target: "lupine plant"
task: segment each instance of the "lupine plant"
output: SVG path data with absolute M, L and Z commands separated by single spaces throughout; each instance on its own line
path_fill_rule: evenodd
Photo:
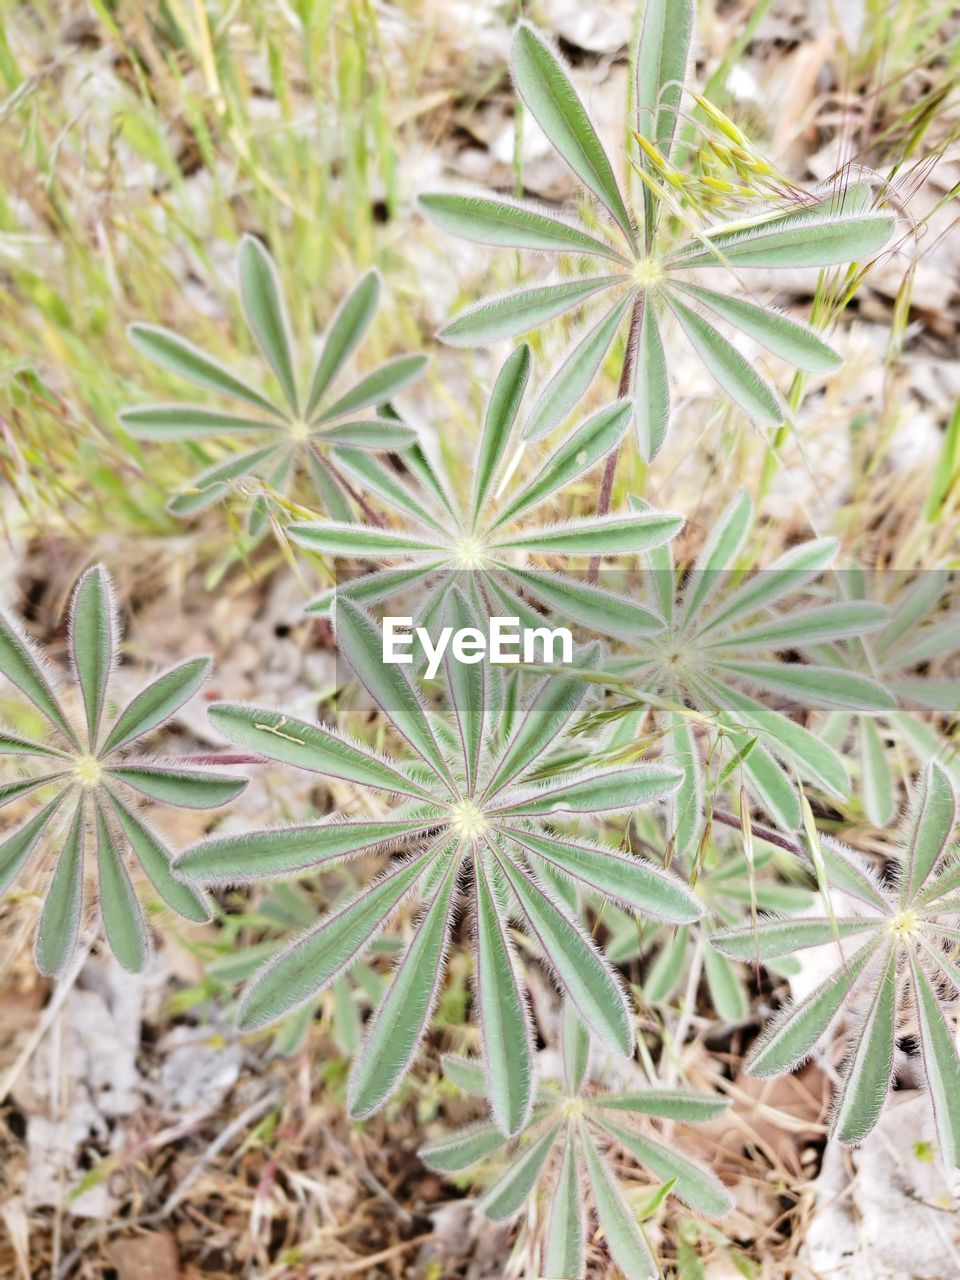
M 230 453 L 196 476 L 170 504 L 172 513 L 186 518 L 224 499 L 234 486 L 255 479 L 262 489 L 284 492 L 292 480 L 298 460 L 309 473 L 320 507 L 341 519 L 350 518 L 348 492 L 330 456 L 334 445 L 379 451 L 403 448 L 416 442 L 415 432 L 395 417 L 376 411 L 421 374 L 427 361 L 422 355 L 402 356 L 377 367 L 337 395 L 332 388 L 361 343 L 378 307 L 380 276 L 372 270 L 363 276 L 335 314 L 307 381 L 303 381 L 277 271 L 264 244 L 247 235 L 238 250 L 238 282 L 245 318 L 251 335 L 279 387 L 279 397 L 257 387 L 177 333 L 165 327 L 137 323 L 130 327 L 130 340 L 144 356 L 188 382 L 243 405 L 242 411 L 226 411 L 201 405 L 167 403 L 127 408 L 119 416 L 126 431 L 140 439 L 205 441 L 242 436 L 254 440 L 254 449 Z M 262 530 L 269 508 L 262 494 L 251 505 L 250 532 Z
M 552 255 L 559 274 L 466 307 L 439 335 L 455 347 L 510 341 L 603 298 L 605 308 L 530 396 L 531 348 L 502 353 L 471 452 L 445 437 L 444 405 L 426 407 L 434 442 L 399 416 L 393 402 L 425 369 L 417 353 L 348 377 L 379 304 L 380 276 L 368 271 L 341 302 L 312 361 L 297 353 L 277 271 L 263 241 L 246 235 L 238 248 L 239 301 L 266 377 L 250 380 L 169 328 L 135 323 L 129 337 L 140 355 L 218 400 L 136 405 L 119 415 L 126 433 L 155 441 L 183 441 L 204 466 L 168 503 L 174 515 L 199 519 L 234 493 L 249 498 L 250 566 L 269 520 L 297 573 L 321 572 L 310 618 L 331 620 L 338 653 L 336 723 L 244 702 L 216 701 L 208 720 L 251 766 L 285 766 L 351 789 L 336 811 L 277 826 L 215 831 L 175 854 L 144 821 L 136 798 L 203 809 L 226 805 L 246 783 L 220 770 L 143 753 L 141 745 L 202 687 L 210 661 L 195 657 L 159 675 L 123 708 L 111 696 L 119 623 L 108 573 L 97 565 L 77 582 L 68 620 L 72 685 L 63 690 L 18 623 L 0 613 L 0 671 L 31 703 L 24 731 L 0 728 L 0 757 L 16 761 L 16 776 L 0 784 L 0 808 L 37 798 L 38 811 L 0 841 L 0 891 L 6 891 L 42 847 L 56 851 L 37 929 L 37 966 L 59 976 L 71 960 L 84 913 L 86 847 L 93 843 L 106 941 L 129 970 L 145 967 L 149 941 L 128 865 L 137 863 L 167 906 L 194 923 L 219 915 L 200 998 L 227 999 L 241 1034 L 272 1026 L 274 1053 L 307 1050 L 319 1009 L 350 1065 L 348 1111 L 365 1120 L 395 1098 L 421 1047 L 446 1033 L 438 1008 L 452 947 L 470 970 L 479 1055 L 442 1058 L 448 1080 L 487 1101 L 490 1120 L 422 1148 L 431 1169 L 486 1182 L 481 1206 L 496 1221 L 528 1211 L 542 1272 L 554 1278 L 586 1275 L 589 1207 L 614 1263 L 630 1279 L 660 1274 L 641 1220 L 659 1214 L 669 1195 L 706 1216 L 726 1214 L 733 1200 L 715 1175 L 675 1149 L 670 1126 L 718 1117 L 726 1098 L 663 1085 L 656 1054 L 683 1073 L 690 1007 L 674 1022 L 677 991 L 694 998 L 703 975 L 714 1015 L 750 1041 L 762 965 L 772 983 L 799 973 L 805 948 L 829 948 L 837 967 L 810 995 L 779 1010 L 753 1045 L 746 1068 L 761 1077 L 787 1072 L 842 1037 L 847 1047 L 830 1130 L 843 1143 L 868 1139 L 892 1084 L 898 1035 L 915 1032 L 933 1104 L 941 1159 L 960 1166 L 960 1068 L 951 1027 L 960 986 L 960 855 L 953 843 L 957 806 L 946 731 L 958 710 L 954 683 L 925 669 L 956 651 L 947 572 L 918 576 L 885 608 L 868 600 L 857 575 L 827 577 L 841 550 L 829 536 L 798 541 L 766 565 L 752 498 L 738 492 L 689 554 L 683 516 L 635 498 L 611 513 L 620 448 L 634 449 L 634 485 L 654 476 L 671 415 L 669 355 L 679 332 L 739 413 L 764 428 L 782 423 L 803 400 L 800 375 L 787 395 L 724 334 L 730 328 L 794 368 L 828 376 L 841 360 L 818 329 L 746 297 L 751 269 L 844 268 L 818 284 L 813 320 L 825 329 L 895 231 L 879 181 L 802 191 L 771 167 L 730 119 L 685 83 L 695 13 L 692 0 L 645 0 L 635 59 L 635 113 L 620 155 L 609 156 L 560 57 L 528 22 L 516 26 L 510 68 L 520 101 L 578 181 L 577 213 L 483 193 L 425 193 L 421 209 L 446 231 L 496 247 Z M 386 662 L 379 607 L 399 599 L 418 622 L 471 633 L 499 614 L 536 627 L 555 615 L 577 629 L 573 664 L 466 662 L 449 649 L 432 675 Z M 887 862 L 876 869 L 814 824 L 844 828 L 861 816 L 849 773 L 860 774 L 872 853 L 884 848 L 904 780 L 926 765 Z M 528 991 L 558 1014 L 562 1083 L 539 1077 Z M 586 409 L 587 391 L 619 342 L 616 398 Z M 637 1053 L 650 1087 L 619 1092 L 609 1066 Z M 661 1182 L 643 1201 L 623 1170 L 636 1164 Z M 539 964 L 555 977 L 556 996 L 531 979 Z M 900 709 L 899 698 L 940 718 L 936 725 Z M 252 901 L 221 896 L 226 886 L 252 887 Z M 860 764 L 842 751 L 854 728 Z M 891 770 L 886 734 L 903 750 Z
M 515 1145 L 507 1152 L 505 1134 L 493 1123 L 474 1125 L 425 1146 L 420 1153 L 427 1166 L 448 1176 L 494 1160 L 507 1164 L 489 1184 L 479 1204 L 495 1222 L 516 1216 L 533 1195 L 549 1196 L 550 1207 L 541 1272 L 544 1276 L 579 1278 L 584 1274 L 588 1234 L 582 1187 L 588 1186 L 592 1209 L 613 1260 L 628 1280 L 647 1280 L 661 1273 L 634 1206 L 625 1199 L 611 1154 L 620 1151 L 663 1182 L 650 1205 L 651 1213 L 669 1192 L 692 1209 L 708 1216 L 724 1216 L 733 1205 L 729 1194 L 712 1172 L 649 1133 L 650 1118 L 694 1124 L 718 1117 L 730 1103 L 720 1095 L 654 1087 L 632 1091 L 596 1092 L 587 1083 L 591 1037 L 568 1000 L 563 1007 L 560 1033 L 562 1081 L 542 1080 L 531 1113 Z M 444 1069 L 454 1084 L 471 1094 L 486 1096 L 484 1065 L 471 1059 L 445 1057 Z M 638 1126 L 637 1118 L 646 1117 L 646 1127 Z
M 785 411 L 773 386 L 711 322 L 718 318 L 797 368 L 825 372 L 837 369 L 841 358 L 815 331 L 775 310 L 697 283 L 696 272 L 723 269 L 735 273 L 756 268 L 822 267 L 874 258 L 893 234 L 894 218 L 871 208 L 871 191 L 863 184 L 817 196 L 791 190 L 778 208 L 718 225 L 702 225 L 678 201 L 670 161 L 684 115 L 683 87 L 694 8 L 691 0 L 654 0 L 646 4 L 636 66 L 636 139 L 641 151 L 629 166 L 642 183 L 640 204 L 634 206 L 629 183 L 622 182 L 557 54 L 532 26 L 521 22 L 513 39 L 511 68 L 519 97 L 583 188 L 583 201 L 594 201 L 600 225 L 596 228 L 528 203 L 474 194 L 430 193 L 420 199 L 426 213 L 448 231 L 482 243 L 553 254 L 587 266 L 555 283 L 540 284 L 476 303 L 442 327 L 440 336 L 450 344 L 481 345 L 533 330 L 562 313 L 604 294 L 613 304 L 564 359 L 540 393 L 524 429 L 529 438 L 546 434 L 563 420 L 591 384 L 616 334 L 626 328 L 626 351 L 619 393 L 631 399 L 638 444 L 645 459 L 655 458 L 667 434 L 670 412 L 667 350 L 662 333 L 671 316 L 720 388 L 759 425 L 782 423 Z M 742 166 L 763 172 L 738 130 L 728 140 Z M 716 110 L 712 117 L 730 125 Z
M 797 708 L 846 708 L 865 717 L 896 709 L 896 698 L 878 682 L 850 664 L 785 661 L 786 654 L 807 653 L 823 642 L 855 640 L 885 624 L 886 609 L 867 600 L 800 600 L 796 596 L 829 566 L 838 549 L 834 539 L 814 539 L 791 548 L 766 567 L 745 576 L 736 572 L 753 521 L 750 496 L 741 491 L 717 519 L 690 573 L 679 576 L 668 545 L 647 553 L 652 604 L 664 617 L 665 631 L 648 639 L 642 636 L 604 670 L 633 690 L 640 705 L 614 739 L 615 744 L 631 737 L 651 710 L 659 712 L 674 760 L 683 765 L 686 780 L 674 797 L 674 839 L 682 851 L 698 843 L 705 818 L 706 761 L 725 766 L 732 760 L 753 795 L 782 828 L 798 829 L 801 813 L 793 778 L 794 773 L 840 799 L 849 793 L 849 779 L 843 758 L 822 738 L 764 700 L 772 695 Z
M 757 1076 L 779 1075 L 798 1066 L 828 1034 L 845 1004 L 857 1019 L 832 1112 L 831 1133 L 848 1143 L 860 1143 L 876 1125 L 893 1077 L 896 1041 L 911 1009 L 931 1098 L 941 1153 L 955 1165 L 960 1163 L 960 1061 L 941 1003 L 946 991 L 960 992 L 960 970 L 953 955 L 960 937 L 960 855 L 952 840 L 957 820 L 957 798 L 948 773 L 934 762 L 919 781 L 901 829 L 895 880 L 883 883 L 855 852 L 824 836 L 817 851 L 825 872 L 828 913 L 821 917 L 761 918 L 752 925 L 725 930 L 714 937 L 714 945 L 729 958 L 769 960 L 817 946 L 836 947 L 837 969 L 807 997 L 784 1008 L 770 1024 L 747 1058 L 746 1069 Z M 837 914 L 829 898 L 834 889 L 852 901 L 852 911 Z
M 203 810 L 228 804 L 247 784 L 241 778 L 142 752 L 142 740 L 165 724 L 202 686 L 211 662 L 206 656 L 188 660 L 160 674 L 119 710 L 112 704 L 111 683 L 117 653 L 119 625 L 111 581 L 102 565 L 88 570 L 76 584 L 69 612 L 69 645 L 75 685 L 69 702 L 58 691 L 51 669 L 15 620 L 0 612 L 0 673 L 15 685 L 37 710 L 46 735 L 41 741 L 0 728 L 0 753 L 23 760 L 29 771 L 0 787 L 0 808 L 37 791 L 42 807 L 0 844 L 0 890 L 6 890 L 40 848 L 56 849 L 55 865 L 47 887 L 36 935 L 36 959 L 41 972 L 62 973 L 74 951 L 83 913 L 86 847 L 94 835 L 100 908 L 106 938 L 118 959 L 128 970 L 141 971 L 148 957 L 148 937 L 124 856 L 130 851 L 163 901 L 180 916 L 198 923 L 211 918 L 206 896 L 170 874 L 171 851 L 137 811 L 137 798 Z
M 623 401 L 603 408 L 568 433 L 522 483 L 507 487 L 521 447 L 520 412 L 531 368 L 529 348 L 522 344 L 506 359 L 490 396 L 477 449 L 468 467 L 444 474 L 410 458 L 430 501 L 368 455 L 338 449 L 340 464 L 413 527 L 404 530 L 330 521 L 297 522 L 288 526 L 287 535 L 302 548 L 337 558 L 370 558 L 383 567 L 329 591 L 307 609 L 325 615 L 337 595 L 370 605 L 398 595 L 408 598 L 431 582 L 439 585 L 427 595 L 432 616 L 442 612 L 446 590 L 456 588 L 461 577 L 469 578 L 487 611 L 539 620 L 528 599 L 532 598 L 552 614 L 610 636 L 636 636 L 658 631 L 663 626 L 655 611 L 628 597 L 601 588 L 580 577 L 541 568 L 527 562 L 532 556 L 564 559 L 631 555 L 662 545 L 681 529 L 682 518 L 672 513 L 648 510 L 576 518 L 549 525 L 535 520 L 560 491 L 595 468 L 620 442 L 629 424 L 629 405 Z M 465 494 L 463 480 L 472 478 L 471 491 Z
M 357 959 L 413 893 L 424 903 L 422 916 L 352 1067 L 350 1107 L 355 1116 L 369 1115 L 384 1103 L 407 1072 L 432 1014 L 462 882 L 468 882 L 477 948 L 477 992 L 493 1116 L 505 1134 L 515 1133 L 525 1121 L 533 1097 L 530 1030 L 506 923 L 514 909 L 585 1021 L 608 1046 L 628 1054 L 635 1038 L 629 1003 L 610 966 L 550 888 L 551 875 L 573 879 L 654 918 L 683 923 L 698 918 L 700 907 L 682 881 L 650 863 L 556 828 L 558 822 L 625 811 L 665 797 L 681 780 L 676 769 L 651 763 L 597 770 L 586 759 L 539 783 L 535 768 L 569 725 L 585 697 L 584 683 L 558 676 L 545 679 L 527 696 L 507 736 L 502 734 L 501 698 L 484 665 L 447 664 L 447 678 L 455 724 L 445 725 L 427 711 L 401 667 L 383 664 L 380 628 L 352 600 L 341 600 L 336 610 L 337 641 L 359 680 L 415 757 L 386 760 L 331 729 L 258 707 L 220 703 L 209 716 L 231 743 L 273 759 L 399 797 L 399 805 L 375 821 L 339 816 L 317 823 L 213 838 L 183 852 L 175 870 L 198 886 L 239 883 L 308 873 L 369 852 L 403 850 L 406 856 L 388 862 L 382 876 L 282 952 L 253 982 L 242 1001 L 241 1026 L 264 1026 L 317 994 Z

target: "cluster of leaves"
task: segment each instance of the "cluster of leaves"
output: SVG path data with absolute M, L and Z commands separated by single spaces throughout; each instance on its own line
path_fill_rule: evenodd
M 716 1118 L 726 1110 L 729 1101 L 719 1096 L 675 1089 L 647 1088 L 639 1091 L 593 1092 L 588 1083 L 590 1036 L 568 1000 L 563 1007 L 560 1028 L 562 1083 L 544 1079 L 538 1088 L 535 1104 L 519 1138 L 507 1156 L 507 1166 L 485 1191 L 480 1203 L 485 1213 L 496 1222 L 514 1217 L 537 1191 L 552 1191 L 542 1270 L 544 1276 L 580 1278 L 585 1272 L 587 1232 L 582 1188 L 586 1179 L 596 1218 L 613 1258 L 627 1280 L 646 1280 L 659 1275 L 659 1268 L 634 1208 L 624 1200 L 614 1163 L 607 1157 L 611 1148 L 621 1151 L 663 1182 L 644 1207 L 644 1216 L 651 1216 L 669 1193 L 693 1209 L 710 1217 L 724 1216 L 733 1205 L 729 1193 L 708 1169 L 636 1126 L 636 1116 L 693 1124 Z M 507 1140 L 494 1123 L 469 1126 L 421 1149 L 420 1155 L 429 1168 L 448 1176 L 501 1157 Z M 478 1097 L 487 1096 L 484 1066 L 476 1060 L 444 1057 L 445 1075 L 461 1089 Z
M 830 373 L 842 359 L 815 331 L 779 312 L 695 283 L 686 273 L 709 269 L 820 267 L 873 258 L 891 237 L 895 219 L 872 209 L 870 188 L 862 185 L 817 197 L 796 193 L 788 207 L 723 225 L 700 228 L 676 206 L 652 159 L 669 160 L 677 132 L 693 14 L 690 0 L 655 0 L 646 4 L 637 60 L 636 137 L 645 147 L 633 167 L 643 183 L 642 209 L 634 210 L 582 102 L 556 54 L 530 25 L 519 24 L 513 41 L 512 72 L 519 96 L 565 163 L 599 205 L 600 232 L 531 204 L 486 196 L 438 193 L 420 199 L 426 213 L 448 231 L 486 244 L 570 256 L 591 263 L 584 274 L 475 303 L 447 324 L 439 334 L 447 343 L 481 345 L 527 332 L 601 294 L 613 294 L 613 305 L 567 355 L 540 394 L 524 430 L 533 439 L 556 427 L 588 389 L 617 333 L 626 325 L 629 366 L 620 390 L 631 399 L 638 443 L 645 459 L 655 458 L 665 439 L 671 412 L 667 360 L 662 332 L 667 315 L 672 315 L 701 361 L 729 397 L 760 425 L 782 423 L 785 411 L 773 387 L 706 316 L 717 317 L 789 363 L 806 370 Z M 688 235 L 678 244 L 674 234 L 678 223 Z
M 356 450 L 393 450 L 413 445 L 416 433 L 391 414 L 376 411 L 422 373 L 427 359 L 419 355 L 399 357 L 375 368 L 334 399 L 331 388 L 363 339 L 378 307 L 381 280 L 374 270 L 364 275 L 336 312 L 305 388 L 301 386 L 288 318 L 276 269 L 264 245 L 249 235 L 240 244 L 237 263 L 240 294 L 249 331 L 278 383 L 282 396 L 276 400 L 170 329 L 139 323 L 130 327 L 130 340 L 143 355 L 188 382 L 243 404 L 244 412 L 226 412 L 204 406 L 175 403 L 128 408 L 119 415 L 128 433 L 142 439 L 206 441 L 242 435 L 256 440 L 255 449 L 231 453 L 196 476 L 168 506 L 179 517 L 193 516 L 223 499 L 237 483 L 255 478 L 267 489 L 282 492 L 291 484 L 298 460 L 308 469 L 320 508 L 341 519 L 350 519 L 349 493 L 333 459 L 334 446 L 344 445 Z M 256 536 L 264 526 L 269 508 L 262 493 L 251 506 L 250 532 Z
M 41 972 L 60 974 L 73 955 L 83 913 L 85 847 L 94 832 L 101 913 L 107 940 L 120 962 L 131 971 L 142 970 L 148 955 L 148 934 L 122 854 L 130 849 L 156 891 L 170 908 L 186 919 L 203 923 L 211 918 L 207 897 L 170 873 L 171 851 L 136 811 L 135 796 L 165 804 L 201 809 L 227 805 L 246 786 L 245 780 L 206 768 L 184 765 L 138 751 L 142 740 L 169 720 L 202 686 L 211 663 L 207 657 L 192 658 L 159 675 L 113 716 L 110 688 L 118 644 L 118 619 L 111 581 L 102 565 L 86 571 L 76 585 L 69 612 L 69 642 L 80 715 L 73 716 L 56 688 L 51 670 L 16 622 L 0 612 L 0 672 L 30 700 L 48 734 L 42 741 L 0 727 L 0 754 L 19 758 L 27 767 L 20 777 L 0 786 L 0 808 L 34 792 L 49 797 L 36 814 L 0 842 L 0 892 L 8 888 L 44 841 L 59 848 L 37 929 L 36 958 Z
M 0 668 L 42 715 L 48 742 L 0 730 L 0 752 L 43 766 L 0 787 L 0 805 L 49 791 L 41 811 L 0 844 L 0 891 L 8 886 L 46 835 L 63 836 L 37 932 L 39 967 L 57 973 L 69 962 L 82 916 L 84 845 L 95 831 L 104 932 L 127 968 L 143 967 L 147 936 L 123 855 L 129 848 L 165 902 L 190 920 L 209 918 L 209 888 L 281 881 L 259 907 L 233 921 L 265 930 L 264 942 L 212 961 L 209 979 L 223 988 L 250 979 L 236 1012 L 241 1029 L 279 1024 L 277 1052 L 302 1043 L 320 1001 L 332 1001 L 339 1042 L 351 1054 L 349 1111 L 364 1118 L 383 1106 L 403 1080 L 432 1021 L 459 917 L 470 920 L 482 1059 L 445 1059 L 450 1079 L 489 1100 L 490 1123 L 430 1144 L 423 1158 L 440 1173 L 458 1172 L 507 1152 L 508 1164 L 482 1198 L 490 1217 L 506 1218 L 552 1187 L 543 1267 L 550 1276 L 581 1277 L 585 1268 L 584 1186 L 611 1255 L 627 1277 L 655 1277 L 659 1268 L 609 1155 L 623 1152 L 663 1181 L 644 1209 L 652 1215 L 669 1193 L 707 1216 L 726 1213 L 730 1197 L 708 1171 L 620 1115 L 694 1123 L 722 1112 L 724 1099 L 661 1088 L 606 1094 L 587 1083 L 590 1036 L 609 1053 L 631 1056 L 637 1043 L 633 996 L 664 1007 L 695 945 L 717 1015 L 738 1022 L 749 1014 L 741 961 L 788 973 L 802 947 L 837 946 L 838 971 L 806 1000 L 779 1012 L 747 1063 L 758 1075 L 790 1070 L 826 1037 L 845 1004 L 859 1011 L 832 1127 L 840 1141 L 860 1141 L 876 1123 L 892 1076 L 895 1037 L 911 992 L 944 1157 L 960 1163 L 960 1069 L 940 1000 L 946 984 L 960 991 L 958 857 L 950 846 L 957 806 L 949 775 L 931 764 L 904 827 L 899 878 L 886 884 L 837 842 L 816 836 L 803 786 L 843 802 L 852 785 L 840 746 L 852 722 L 859 730 L 866 813 L 876 823 L 892 819 L 894 790 L 875 720 L 901 734 L 924 760 L 941 753 L 938 734 L 899 710 L 897 696 L 950 716 L 954 690 L 906 674 L 951 648 L 950 621 L 939 608 L 946 580 L 920 580 L 889 613 L 857 591 L 837 602 L 816 587 L 838 550 L 830 538 L 797 544 L 761 571 L 747 551 L 754 506 L 740 493 L 719 517 L 692 566 L 676 564 L 670 545 L 683 519 L 635 499 L 625 511 L 585 515 L 545 524 L 548 506 L 604 463 L 607 477 L 631 423 L 647 462 L 662 448 L 671 414 L 664 327 L 671 316 L 726 395 L 758 424 L 781 423 L 785 409 L 772 385 L 713 323 L 717 318 L 797 368 L 830 373 L 840 358 L 816 331 L 778 312 L 700 283 L 701 271 L 829 266 L 874 257 L 894 230 L 865 185 L 810 195 L 785 188 L 729 120 L 694 94 L 697 107 L 724 137 L 710 151 L 744 186 L 728 192 L 711 159 L 693 173 L 683 84 L 693 23 L 692 0 L 647 0 L 637 54 L 635 146 L 626 154 L 641 195 L 619 180 L 568 74 L 543 37 L 523 22 L 513 38 L 512 73 L 526 107 L 584 187 L 583 221 L 526 202 L 448 192 L 421 197 L 425 212 L 447 230 L 496 246 L 542 251 L 590 268 L 469 307 L 440 333 L 455 345 L 512 338 L 608 292 L 613 302 L 525 406 L 532 357 L 522 344 L 504 360 L 488 400 L 466 493 L 458 470 L 442 468 L 389 402 L 423 371 L 423 356 L 398 357 L 336 394 L 334 384 L 360 346 L 379 302 L 379 277 L 367 273 L 338 308 L 309 377 L 302 378 L 276 271 L 264 245 L 248 236 L 238 250 L 243 313 L 276 387 L 264 392 L 169 329 L 135 324 L 130 337 L 142 354 L 191 383 L 243 405 L 241 412 L 172 403 L 127 409 L 121 421 L 137 437 L 204 442 L 254 436 L 255 448 L 220 455 L 169 504 L 182 517 L 202 512 L 239 486 L 253 493 L 249 531 L 256 537 L 301 468 L 313 478 L 318 517 L 288 523 L 283 535 L 321 562 L 374 564 L 308 607 L 333 619 L 337 646 L 389 731 L 393 754 L 380 754 L 336 728 L 259 706 L 219 703 L 207 708 L 212 725 L 244 753 L 347 783 L 375 797 L 363 812 L 207 838 L 174 856 L 147 826 L 126 794 L 203 808 L 226 804 L 245 784 L 229 775 L 132 754 L 200 687 L 209 663 L 197 658 L 160 675 L 105 726 L 117 636 L 116 610 L 103 568 L 82 576 L 71 607 L 70 644 L 81 715 L 73 716 L 21 628 L 0 617 Z M 439 695 L 425 702 L 416 672 L 383 662 L 383 635 L 369 608 L 418 590 L 423 624 L 465 630 L 501 613 L 539 627 L 546 611 L 598 636 L 562 674 L 461 663 L 447 652 Z M 561 988 L 563 1087 L 537 1079 L 522 957 L 538 957 Z M 772 852 L 753 849 L 751 799 L 785 832 L 804 830 L 805 874 L 823 893 L 825 917 L 795 916 L 809 892 L 770 878 Z M 720 858 L 711 842 L 712 791 L 738 780 L 745 859 Z M 621 331 L 627 332 L 618 400 L 566 427 Z M 351 881 L 322 917 L 284 882 L 333 869 Z M 613 589 L 600 561 L 643 556 L 645 595 Z M 718 226 L 701 219 L 759 192 L 777 206 Z M 667 839 L 657 819 L 647 858 L 634 851 L 639 808 L 668 809 Z M 614 967 L 653 946 L 642 992 L 627 990 Z M 419 904 L 404 946 L 386 932 L 411 901 Z M 375 951 L 400 951 L 389 983 L 366 962 Z M 379 859 L 380 876 L 359 885 L 350 877 L 360 856 Z M 590 936 L 589 911 L 605 915 L 605 950 Z M 823 732 L 799 719 L 822 708 L 834 714 Z M 856 901 L 858 914 L 837 913 L 830 888 Z M 355 991 L 374 1009 L 361 1037 Z M 606 827 L 628 815 L 620 848 Z M 536 465 L 518 467 L 535 441 Z

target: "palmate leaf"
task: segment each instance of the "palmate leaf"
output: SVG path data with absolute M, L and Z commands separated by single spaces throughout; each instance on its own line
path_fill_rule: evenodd
M 120 625 L 112 584 L 106 569 L 98 564 L 81 576 L 73 593 L 69 619 L 69 645 L 84 729 L 79 734 L 64 714 L 41 662 L 16 625 L 0 617 L 0 660 L 3 669 L 44 714 L 56 739 L 52 745 L 0 732 L 0 755 L 39 758 L 56 770 L 0 785 L 0 806 L 44 787 L 58 792 L 40 811 L 0 843 L 0 892 L 7 888 L 34 855 L 44 850 L 53 865 L 46 884 L 36 939 L 36 964 L 45 973 L 60 975 L 72 959 L 82 915 L 86 850 L 95 846 L 101 919 L 109 944 L 125 968 L 140 972 L 148 955 L 147 932 L 127 866 L 131 853 L 163 901 L 183 918 L 206 923 L 212 914 L 204 894 L 174 878 L 171 852 L 131 807 L 128 789 L 160 802 L 195 808 L 217 807 L 230 801 L 246 786 L 246 780 L 204 767 L 194 768 L 129 752 L 134 743 L 166 722 L 199 688 L 209 669 L 209 658 L 191 659 L 154 678 L 111 722 L 111 687 Z M 64 805 L 70 817 L 63 823 L 53 821 Z
M 121 410 L 120 421 L 135 437 L 160 440 L 226 438 L 251 432 L 264 436 L 262 447 L 213 463 L 167 504 L 173 515 L 193 516 L 226 497 L 240 481 L 254 476 L 266 491 L 255 495 L 249 510 L 248 533 L 257 540 L 269 525 L 269 491 L 284 495 L 298 472 L 308 475 L 320 505 L 338 520 L 349 521 L 352 512 L 334 454 L 336 446 L 383 451 L 405 449 L 416 443 L 416 431 L 401 421 L 388 402 L 423 372 L 427 358 L 419 355 L 399 357 L 374 369 L 328 404 L 333 385 L 370 325 L 379 297 L 379 278 L 373 271 L 363 276 L 335 313 L 304 397 L 300 394 L 297 361 L 281 285 L 273 260 L 263 243 L 248 234 L 238 249 L 238 284 L 245 320 L 258 348 L 283 393 L 280 405 L 170 330 L 139 324 L 130 328 L 131 341 L 143 355 L 195 384 L 255 407 L 256 417 L 201 406 L 171 404 L 149 405 Z

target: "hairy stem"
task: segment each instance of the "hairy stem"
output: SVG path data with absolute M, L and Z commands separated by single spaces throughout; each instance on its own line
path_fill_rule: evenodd
M 642 292 L 634 304 L 631 313 L 623 364 L 618 386 L 618 399 L 624 399 L 629 395 L 633 372 L 635 354 L 646 296 Z M 615 474 L 621 448 L 618 446 L 611 451 L 606 460 L 602 477 L 597 510 L 597 515 L 606 515 L 610 508 Z M 594 556 L 589 563 L 588 579 L 591 583 L 596 581 L 599 572 L 600 556 Z

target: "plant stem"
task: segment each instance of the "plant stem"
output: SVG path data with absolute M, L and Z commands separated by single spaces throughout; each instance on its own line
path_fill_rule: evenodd
M 630 319 L 623 364 L 618 385 L 618 399 L 627 398 L 630 392 L 636 348 L 645 302 L 645 295 L 640 293 L 631 311 Z M 620 446 L 616 446 L 608 455 L 604 468 L 596 514 L 601 515 L 607 514 L 610 508 L 615 474 L 620 452 Z M 591 557 L 588 573 L 588 579 L 591 583 L 596 581 L 599 572 L 600 556 Z

